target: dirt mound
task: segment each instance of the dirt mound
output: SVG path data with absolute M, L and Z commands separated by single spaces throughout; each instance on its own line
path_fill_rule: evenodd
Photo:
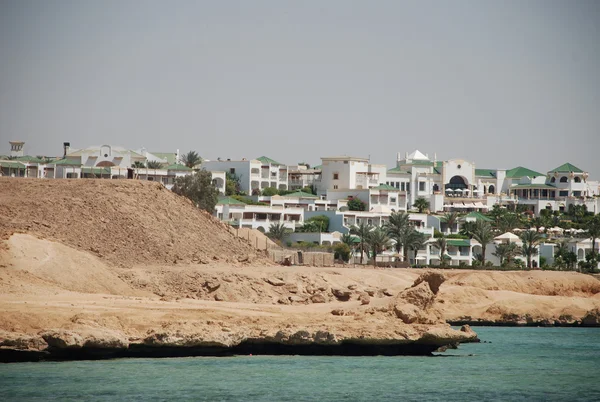
M 256 263 L 256 255 L 260 255 L 248 242 L 231 234 L 223 224 L 205 212 L 194 207 L 188 200 L 173 193 L 157 183 L 134 180 L 48 180 L 0 178 L 0 238 L 7 239 L 13 232 L 25 232 L 64 243 L 84 251 L 90 251 L 99 257 L 119 266 L 129 266 L 142 264 L 207 263 L 215 261 L 232 262 L 244 261 Z

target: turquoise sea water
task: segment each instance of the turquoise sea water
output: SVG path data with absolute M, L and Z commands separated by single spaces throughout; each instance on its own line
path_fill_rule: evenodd
M 246 356 L 219 358 L 127 359 L 120 360 L 0 364 L 0 401 L 52 400 L 63 401 L 135 401 L 142 400 L 165 401 L 192 400 L 225 401 L 472 401 L 492 400 L 600 401 L 600 328 L 502 328 L 480 327 L 475 329 L 486 343 L 461 345 L 458 350 L 450 350 L 435 357 L 350 357 Z

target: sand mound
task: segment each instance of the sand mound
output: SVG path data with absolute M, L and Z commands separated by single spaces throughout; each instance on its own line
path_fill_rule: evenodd
M 111 263 L 123 266 L 142 264 L 168 264 L 185 262 L 206 263 L 214 261 L 234 262 L 251 259 L 257 252 L 246 241 L 231 234 L 223 224 L 205 212 L 193 207 L 188 200 L 173 193 L 157 183 L 132 180 L 48 180 L 0 178 L 0 238 L 7 239 L 13 232 L 25 232 L 60 242 L 85 251 L 89 251 Z
M 62 244 L 41 239 L 25 234 L 14 234 L 8 241 L 8 251 L 3 253 L 1 257 L 3 273 L 0 288 L 3 292 L 38 293 L 44 289 L 57 290 L 65 290 L 84 293 L 102 293 L 120 295 L 143 295 L 148 293 L 133 289 L 111 272 L 102 261 L 90 254 L 76 250 Z

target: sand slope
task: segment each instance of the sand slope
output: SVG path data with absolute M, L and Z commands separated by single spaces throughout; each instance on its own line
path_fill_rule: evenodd
M 258 253 L 246 241 L 231 234 L 223 224 L 205 212 L 193 207 L 188 200 L 173 193 L 157 183 L 134 180 L 52 180 L 0 178 L 0 237 L 5 239 L 15 232 L 26 232 L 90 252 L 111 264 L 126 266 L 142 264 L 206 263 L 216 261 L 235 263 Z

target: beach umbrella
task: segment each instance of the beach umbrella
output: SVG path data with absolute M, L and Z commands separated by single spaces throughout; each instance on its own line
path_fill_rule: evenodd
M 504 241 L 504 240 L 508 242 L 515 242 L 520 241 L 520 237 L 510 232 L 507 232 L 494 238 L 495 240 L 499 240 Z

